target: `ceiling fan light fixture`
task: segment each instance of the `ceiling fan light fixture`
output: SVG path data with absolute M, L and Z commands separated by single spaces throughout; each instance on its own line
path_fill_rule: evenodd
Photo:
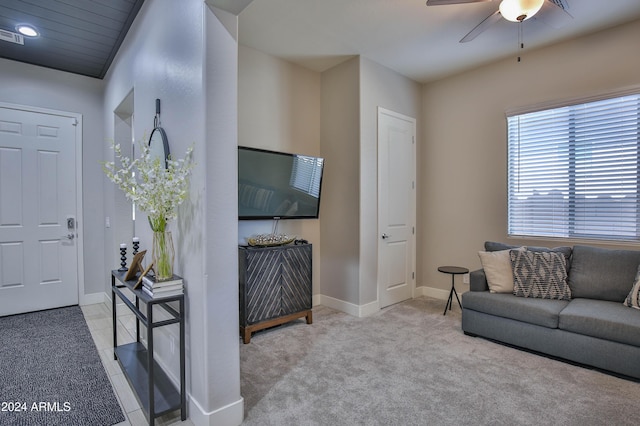
M 513 22 L 521 22 L 534 16 L 541 8 L 545 0 L 502 0 L 499 7 L 501 15 L 506 19 Z

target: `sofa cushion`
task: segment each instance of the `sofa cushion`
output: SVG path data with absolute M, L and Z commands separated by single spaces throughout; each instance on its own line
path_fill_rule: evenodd
M 527 250 L 535 252 L 558 252 L 562 253 L 565 257 L 567 262 L 567 269 L 570 264 L 571 257 L 572 253 L 572 247 L 568 246 L 563 246 L 552 248 L 533 246 L 526 246 Z M 498 242 L 486 241 L 484 245 L 485 247 L 485 251 L 496 251 L 514 249 L 521 247 L 522 246 L 510 245 Z
M 635 281 L 632 288 L 627 297 L 623 303 L 625 306 L 640 309 L 640 265 L 636 274 Z
M 479 270 L 470 271 L 469 276 L 469 287 L 470 291 L 489 291 L 488 284 L 486 279 L 486 275 L 483 269 L 477 269 Z
M 588 299 L 573 299 L 565 309 L 559 314 L 559 328 L 571 332 L 640 347 L 640 311 L 629 309 L 620 303 L 608 301 Z
M 568 282 L 572 293 L 572 297 L 579 298 L 597 299 L 622 303 L 626 298 L 633 283 L 640 261 L 640 251 L 628 250 L 615 250 L 576 245 L 574 246 Z
M 482 266 L 484 270 L 489 288 L 490 292 L 495 293 L 512 293 L 514 288 L 514 279 L 510 257 L 510 250 L 492 251 L 491 252 L 483 251 L 478 252 Z
M 487 241 L 484 243 L 485 251 L 491 252 L 495 251 L 499 251 L 508 250 L 520 247 L 518 246 L 505 244 L 500 242 Z
M 550 328 L 558 328 L 558 315 L 569 303 L 568 301 L 556 300 L 547 300 L 517 297 L 512 294 L 499 294 L 486 292 L 465 292 L 462 296 L 462 303 L 464 308 L 497 316 L 516 320 Z
M 566 260 L 563 254 L 559 252 L 537 252 L 517 250 L 510 250 L 510 256 L 514 279 L 514 285 L 513 294 L 520 297 L 528 297 L 548 299 L 571 300 L 571 293 L 567 283 L 567 279 Z

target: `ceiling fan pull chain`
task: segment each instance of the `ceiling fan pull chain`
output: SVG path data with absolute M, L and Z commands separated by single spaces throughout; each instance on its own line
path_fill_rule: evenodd
M 518 24 L 518 57 L 517 61 L 521 63 L 521 53 L 524 47 L 523 38 L 523 23 L 521 22 L 519 23 Z

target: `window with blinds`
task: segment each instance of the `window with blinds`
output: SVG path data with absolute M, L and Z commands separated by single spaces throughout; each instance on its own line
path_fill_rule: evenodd
M 322 172 L 323 160 L 322 158 L 312 157 L 300 155 L 295 155 L 293 160 L 292 171 L 290 181 L 290 186 L 314 197 L 319 199 Z
M 508 234 L 515 236 L 534 236 L 636 241 L 640 240 L 640 148 L 640 92 L 619 97 L 507 116 L 508 134 Z

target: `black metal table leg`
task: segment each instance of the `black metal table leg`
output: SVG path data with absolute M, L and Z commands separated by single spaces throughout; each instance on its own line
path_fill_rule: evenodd
M 469 272 L 467 268 L 460 267 L 454 266 L 442 266 L 438 267 L 438 271 L 449 274 L 451 274 L 451 287 L 443 315 L 446 315 L 447 309 L 450 310 L 452 309 L 452 303 L 454 294 L 461 309 L 462 309 L 462 305 L 455 288 L 455 275 L 464 274 Z

